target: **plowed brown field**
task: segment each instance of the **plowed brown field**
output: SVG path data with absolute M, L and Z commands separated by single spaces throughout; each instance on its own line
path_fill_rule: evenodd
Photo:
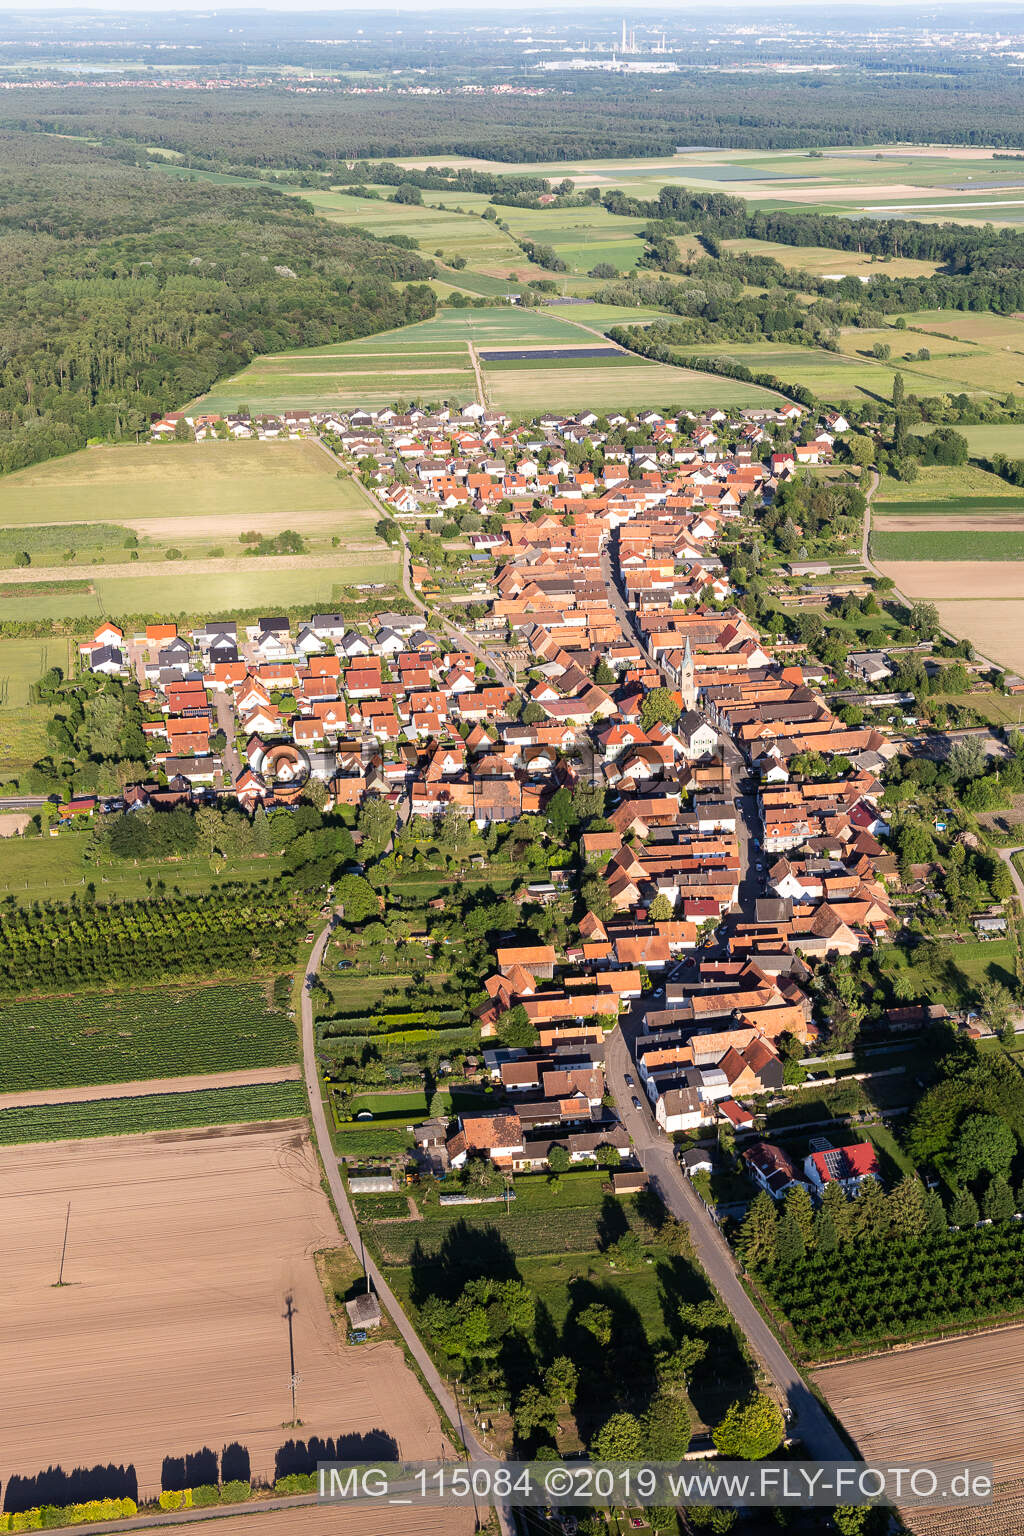
M 0 1230 L 4 1235 L 4 1325 L 0 1339 L 0 1443 L 4 1449 L 4 1474 L 32 1475 L 54 1463 L 69 1469 L 109 1462 L 135 1464 L 141 1494 L 159 1492 L 162 1459 L 237 1441 L 249 1449 L 254 1478 L 273 1477 L 276 1449 L 291 1438 L 286 1294 L 293 1296 L 301 1437 L 387 1431 L 408 1457 L 438 1457 L 441 1443 L 437 1414 L 397 1348 L 387 1342 L 348 1348 L 337 1337 L 316 1272 L 313 1253 L 341 1244 L 305 1129 L 235 1128 L 11 1147 L 0 1150 Z M 67 1200 L 72 1206 L 64 1289 L 55 1288 Z
M 909 1511 L 904 1515 L 912 1529 L 928 1536 L 1020 1536 L 1024 1450 L 1020 1427 L 1024 1413 L 1024 1328 L 1010 1328 L 818 1369 L 814 1378 L 867 1460 L 902 1464 L 933 1460 L 968 1460 L 993 1463 L 998 1491 L 994 1505 L 973 1510 Z

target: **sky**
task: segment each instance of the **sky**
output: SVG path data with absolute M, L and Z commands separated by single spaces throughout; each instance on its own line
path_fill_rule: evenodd
M 49 0 L 16 0 L 16 4 L 0 0 L 0 15 L 77 10 L 103 13 L 159 9 L 165 16 L 183 10 L 218 13 L 232 10 L 286 12 L 331 12 L 351 24 L 352 6 L 338 4 L 338 0 L 273 0 L 269 3 L 255 4 L 250 0 L 191 0 L 112 0 L 100 5 L 94 0 L 63 0 L 58 5 Z M 614 0 L 533 0 L 527 4 L 498 7 L 488 12 L 488 20 L 498 20 L 503 12 L 510 17 L 579 9 L 659 15 L 674 12 L 707 14 L 707 0 L 656 0 L 652 6 L 618 3 Z M 780 17 L 789 11 L 816 10 L 826 26 L 830 8 L 839 19 L 858 9 L 857 0 L 850 5 L 823 5 L 821 0 L 740 0 L 739 4 L 727 2 L 716 10 L 723 19 L 736 11 Z M 359 11 L 399 17 L 402 11 L 455 10 L 479 11 L 479 0 L 399 0 L 359 0 Z M 865 0 L 871 9 L 904 12 L 915 9 L 929 13 L 954 8 L 951 0 L 923 5 L 922 0 Z M 966 25 L 969 21 L 968 10 L 959 5 L 958 13 Z

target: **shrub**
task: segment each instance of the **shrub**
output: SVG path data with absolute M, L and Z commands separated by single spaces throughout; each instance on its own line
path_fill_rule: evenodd
M 277 1479 L 274 1485 L 274 1492 L 278 1495 L 289 1495 L 316 1491 L 317 1485 L 317 1477 L 316 1473 L 303 1474 L 295 1473 L 286 1475 Z
M 229 1480 L 221 1485 L 221 1503 L 243 1502 L 251 1497 L 251 1486 L 248 1481 L 236 1480 Z
M 161 1510 L 168 1511 L 179 1510 L 182 1506 L 183 1500 L 183 1496 L 180 1491 L 172 1490 L 166 1490 L 160 1494 L 158 1502 Z
M 201 1508 L 219 1504 L 221 1496 L 219 1485 L 201 1485 L 192 1490 L 192 1501 L 193 1507 Z

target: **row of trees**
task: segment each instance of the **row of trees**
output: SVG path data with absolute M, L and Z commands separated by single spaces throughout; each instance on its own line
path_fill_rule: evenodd
M 50 902 L 24 910 L 4 909 L 0 915 L 0 991 L 10 994 L 189 976 L 263 974 L 294 969 L 297 943 L 309 919 L 309 906 L 297 893 L 286 899 L 266 891 L 226 888 L 205 896 L 157 897 L 150 900 L 107 904 Z
M 1019 1271 L 1024 1248 L 1024 1231 L 1019 1221 L 996 1219 L 992 1225 L 926 1233 L 913 1239 L 890 1239 L 846 1245 L 837 1265 L 834 1254 L 814 1252 L 800 1261 L 765 1272 L 760 1276 L 773 1300 L 785 1314 L 812 1356 L 848 1349 L 851 1344 L 903 1338 L 1020 1313 Z

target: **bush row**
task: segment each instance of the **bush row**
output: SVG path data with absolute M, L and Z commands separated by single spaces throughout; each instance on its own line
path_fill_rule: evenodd
M 91 1500 L 85 1503 L 62 1506 L 47 1505 L 12 1514 L 0 1514 L 0 1532 L 16 1532 L 58 1528 L 64 1526 L 85 1524 L 134 1516 L 139 1508 L 133 1499 L 126 1497 Z
M 239 1503 L 251 1498 L 251 1485 L 248 1481 L 234 1480 L 221 1485 L 209 1484 L 189 1489 L 163 1491 L 158 1500 L 161 1510 L 168 1511 L 183 1509 L 208 1507 L 222 1503 Z

